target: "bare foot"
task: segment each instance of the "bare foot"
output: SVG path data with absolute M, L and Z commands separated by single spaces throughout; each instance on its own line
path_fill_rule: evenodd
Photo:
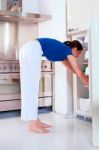
M 36 121 L 31 121 L 28 128 L 29 128 L 30 131 L 37 133 L 48 133 L 50 131 L 44 128 L 39 125 L 38 120 L 34 120 Z
M 44 123 L 39 120 L 41 119 L 38 119 L 38 122 L 40 126 L 44 128 L 48 128 L 52 127 L 52 126 Z

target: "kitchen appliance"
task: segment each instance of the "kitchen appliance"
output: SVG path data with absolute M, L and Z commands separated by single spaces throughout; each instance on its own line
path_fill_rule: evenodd
M 14 12 L 20 12 L 22 9 L 22 0 L 7 0 L 7 10 Z
M 53 105 L 53 63 L 46 60 L 42 60 L 41 71 L 40 88 L 39 86 L 39 107 L 43 107 L 47 106 L 48 107 Z
M 0 111 L 16 110 L 21 108 L 21 104 L 20 89 L 20 72 L 19 61 L 17 60 L 9 60 L 5 61 L 0 61 Z M 41 71 L 40 85 L 39 92 L 39 107 L 43 107 L 48 106 L 46 107 L 52 106 L 53 92 L 53 64 L 50 62 L 46 60 L 42 60 Z
M 18 12 L 21 11 L 22 5 L 22 0 L 0 0 L 1 8 L 4 10 L 10 11 L 14 11 Z
M 19 69 L 19 65 L 18 61 L 14 60 L 13 61 L 9 60 L 10 61 L 0 61 L 0 111 L 14 110 L 19 109 L 20 109 L 20 104 L 21 106 L 20 99 L 20 78 Z
M 0 0 L 0 20 L 11 21 L 23 22 L 30 23 L 37 23 L 42 21 L 46 21 L 50 19 L 51 19 L 51 15 L 47 15 L 34 13 L 23 12 L 22 9 L 22 0 Z
M 18 31 L 18 27 L 16 22 L 0 21 L 0 42 L 1 40 L 0 45 L 0 60 L 15 60 L 17 59 L 17 55 L 18 41 L 18 33 L 17 35 Z

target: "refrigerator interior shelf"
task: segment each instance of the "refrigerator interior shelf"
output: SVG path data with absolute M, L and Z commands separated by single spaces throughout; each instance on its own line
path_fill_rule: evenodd
M 78 115 L 81 116 L 89 118 L 92 118 L 92 115 L 90 111 L 85 112 L 83 111 L 78 110 L 76 113 L 77 117 Z

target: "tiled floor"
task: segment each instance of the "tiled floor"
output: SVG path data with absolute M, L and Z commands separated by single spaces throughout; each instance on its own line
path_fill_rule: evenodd
M 46 113 L 48 114 L 41 114 L 40 117 L 45 122 L 53 124 L 53 127 L 49 133 L 45 134 L 40 134 L 32 133 L 27 130 L 27 122 L 23 122 L 21 121 L 19 116 L 7 118 L 1 118 L 0 121 L 0 150 L 98 150 L 99 148 L 93 147 L 92 148 L 91 129 L 91 123 L 73 118 L 67 118 L 58 114 L 50 113 Z

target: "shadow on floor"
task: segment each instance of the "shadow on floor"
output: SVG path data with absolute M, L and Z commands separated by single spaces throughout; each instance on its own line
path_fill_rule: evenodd
M 21 110 L 15 110 L 13 111 L 8 111 L 0 112 L 0 119 L 10 118 L 14 117 L 18 117 L 21 116 Z M 52 112 L 52 107 L 42 107 L 38 109 L 38 112 L 39 114 Z

